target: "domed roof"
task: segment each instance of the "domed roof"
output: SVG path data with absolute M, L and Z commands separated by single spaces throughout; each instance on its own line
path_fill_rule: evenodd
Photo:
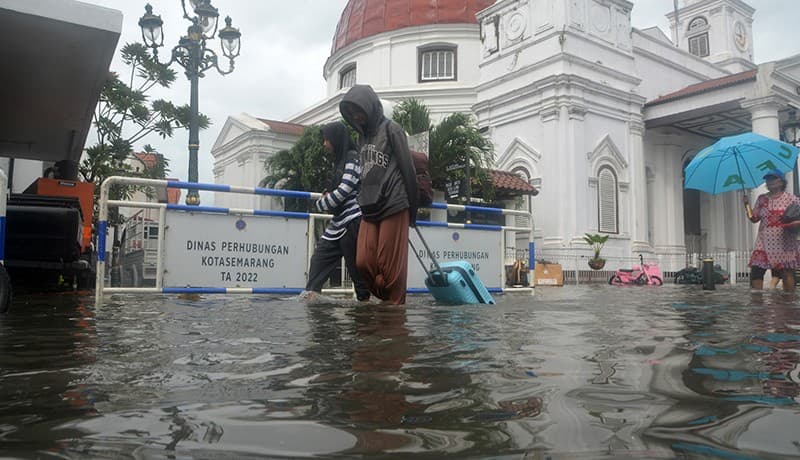
M 349 0 L 340 18 L 332 44 L 332 54 L 344 47 L 358 40 L 384 32 L 415 26 L 437 24 L 457 23 L 476 24 L 476 13 L 494 4 L 496 0 Z

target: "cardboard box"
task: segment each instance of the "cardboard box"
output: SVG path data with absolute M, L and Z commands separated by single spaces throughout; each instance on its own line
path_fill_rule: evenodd
M 535 286 L 563 286 L 563 276 L 561 264 L 543 263 L 536 262 L 534 273 L 534 278 Z

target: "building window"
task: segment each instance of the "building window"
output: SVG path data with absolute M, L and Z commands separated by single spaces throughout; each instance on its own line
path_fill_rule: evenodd
M 691 21 L 688 28 L 687 36 L 688 38 L 689 52 L 694 55 L 700 57 L 706 57 L 710 55 L 709 42 L 709 36 L 708 31 L 709 27 L 706 19 L 702 17 L 698 17 Z
M 357 68 L 355 64 L 353 64 L 342 69 L 340 73 L 339 84 L 339 89 L 350 88 L 356 84 Z
M 456 47 L 438 47 L 436 48 L 430 48 L 420 49 L 419 54 L 419 82 L 456 80 Z
M 688 29 L 690 33 L 695 30 L 697 30 L 703 27 L 708 25 L 708 23 L 706 19 L 702 17 L 700 17 L 693 19 L 690 23 Z
M 618 185 L 616 175 L 610 167 L 606 166 L 601 168 L 598 174 L 598 230 L 602 233 L 619 233 L 618 224 Z

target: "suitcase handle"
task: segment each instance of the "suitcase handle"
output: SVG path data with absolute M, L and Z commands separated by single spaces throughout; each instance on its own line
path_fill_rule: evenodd
M 440 278 L 444 285 L 447 285 L 447 279 L 438 262 L 433 255 L 421 233 L 421 232 L 417 226 L 414 226 L 415 229 L 419 238 L 426 250 L 429 256 L 437 270 L 439 274 Z M 428 270 L 424 263 L 418 254 L 413 244 L 409 237 L 409 243 L 417 258 L 425 271 L 428 272 Z

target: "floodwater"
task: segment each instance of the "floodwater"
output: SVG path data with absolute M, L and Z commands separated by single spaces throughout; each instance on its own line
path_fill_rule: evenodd
M 209 296 L 192 299 L 163 296 L 115 296 L 98 309 L 90 297 L 52 296 L 18 298 L 11 315 L 0 319 L 0 456 L 15 458 L 434 458 L 791 458 L 800 456 L 800 298 L 776 292 L 754 293 L 741 286 L 702 292 L 700 286 L 626 287 L 587 285 L 537 289 L 535 295 L 500 295 L 496 306 L 434 306 L 428 296 L 414 296 L 407 308 L 347 305 L 308 306 L 294 298 Z

